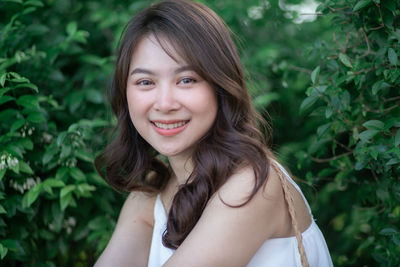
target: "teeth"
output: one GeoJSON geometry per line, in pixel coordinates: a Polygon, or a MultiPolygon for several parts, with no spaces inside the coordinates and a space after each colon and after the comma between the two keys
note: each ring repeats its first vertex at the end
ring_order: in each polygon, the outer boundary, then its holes
{"type": "Polygon", "coordinates": [[[186,124],[188,122],[183,121],[181,122],[169,124],[167,124],[156,122],[153,123],[159,128],[166,129],[172,129],[180,127],[186,124]]]}

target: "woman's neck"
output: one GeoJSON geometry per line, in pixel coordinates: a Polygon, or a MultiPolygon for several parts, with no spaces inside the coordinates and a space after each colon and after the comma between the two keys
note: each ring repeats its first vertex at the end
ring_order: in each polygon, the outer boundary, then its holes
{"type": "Polygon", "coordinates": [[[180,185],[186,183],[186,182],[193,170],[193,166],[190,157],[186,156],[170,156],[172,157],[168,157],[169,163],[172,170],[177,181],[178,185],[180,185]]]}

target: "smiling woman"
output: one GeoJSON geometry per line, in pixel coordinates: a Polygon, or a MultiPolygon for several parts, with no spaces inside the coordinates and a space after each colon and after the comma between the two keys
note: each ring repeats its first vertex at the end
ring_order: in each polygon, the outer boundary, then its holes
{"type": "Polygon", "coordinates": [[[210,84],[202,78],[175,53],[173,58],[166,53],[153,35],[149,35],[141,39],[134,51],[131,61],[128,81],[126,90],[129,113],[134,126],[141,136],[156,150],[166,156],[187,158],[192,152],[194,147],[200,138],[206,134],[214,122],[217,111],[217,101],[215,93],[210,84]]]}
{"type": "Polygon", "coordinates": [[[116,137],[96,160],[96,167],[108,183],[115,188],[131,192],[125,203],[112,238],[96,264],[98,266],[288,266],[332,266],[328,250],[323,236],[313,219],[307,203],[299,188],[269,150],[257,125],[263,121],[253,109],[244,79],[241,65],[236,48],[224,23],[214,12],[203,5],[183,0],[166,0],[145,9],[129,22],[123,37],[116,67],[111,94],[112,108],[118,120],[116,137]],[[168,165],[157,158],[159,154],[168,157],[168,165]]]}

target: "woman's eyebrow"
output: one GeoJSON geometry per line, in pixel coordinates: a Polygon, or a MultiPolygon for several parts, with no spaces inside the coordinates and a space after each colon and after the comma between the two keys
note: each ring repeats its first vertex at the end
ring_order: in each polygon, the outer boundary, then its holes
{"type": "Polygon", "coordinates": [[[139,73],[147,74],[151,75],[155,75],[155,73],[149,70],[141,68],[136,68],[131,72],[130,76],[131,75],[139,73]]]}
{"type": "Polygon", "coordinates": [[[194,70],[193,66],[187,65],[180,67],[174,71],[174,74],[177,74],[181,72],[188,71],[194,71],[194,70]]]}
{"type": "MultiPolygon", "coordinates": [[[[156,75],[155,72],[152,71],[147,69],[141,68],[135,68],[131,73],[130,75],[138,74],[139,73],[143,74],[156,75]]],[[[180,67],[174,70],[174,74],[177,74],[186,71],[194,71],[194,68],[192,66],[186,65],[181,67],[180,67]]]]}

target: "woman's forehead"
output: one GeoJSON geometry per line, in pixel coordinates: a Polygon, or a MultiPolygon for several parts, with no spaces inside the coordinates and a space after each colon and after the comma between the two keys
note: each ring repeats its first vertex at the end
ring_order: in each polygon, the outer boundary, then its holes
{"type": "Polygon", "coordinates": [[[183,57],[183,53],[182,48],[179,48],[177,42],[174,42],[169,38],[164,35],[157,35],[152,33],[142,37],[137,44],[132,54],[131,59],[131,63],[138,55],[138,51],[142,52],[145,49],[150,52],[151,51],[156,51],[157,53],[166,54],[179,65],[186,65],[188,64],[183,57]]]}

